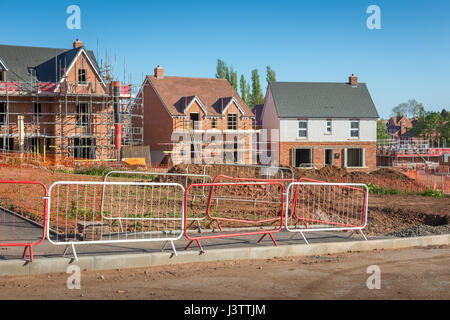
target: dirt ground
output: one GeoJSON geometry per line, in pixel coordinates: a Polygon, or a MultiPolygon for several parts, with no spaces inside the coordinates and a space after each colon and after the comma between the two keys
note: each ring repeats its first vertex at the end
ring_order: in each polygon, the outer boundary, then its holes
{"type": "Polygon", "coordinates": [[[441,198],[427,197],[412,195],[373,195],[369,195],[368,222],[365,232],[370,235],[380,234],[384,234],[404,229],[422,224],[433,226],[445,225],[450,223],[450,198],[441,198]]]}
{"type": "Polygon", "coordinates": [[[262,260],[228,261],[179,265],[140,269],[118,270],[98,272],[81,271],[81,290],[68,290],[66,284],[69,274],[59,274],[22,277],[0,277],[0,299],[72,299],[76,300],[97,299],[117,300],[135,299],[166,300],[207,299],[218,300],[275,299],[295,300],[300,299],[450,299],[450,246],[432,246],[424,248],[413,248],[398,250],[363,252],[356,252],[334,255],[287,258],[278,258],[262,260]],[[380,268],[380,289],[368,289],[367,280],[372,274],[367,273],[367,268],[373,264],[380,268]]]}

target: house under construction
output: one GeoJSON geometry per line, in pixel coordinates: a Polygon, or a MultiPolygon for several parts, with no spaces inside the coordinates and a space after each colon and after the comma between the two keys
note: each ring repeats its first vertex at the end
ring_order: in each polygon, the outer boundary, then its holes
{"type": "Polygon", "coordinates": [[[429,141],[416,138],[414,139],[400,139],[378,140],[377,145],[377,167],[387,167],[401,169],[432,169],[437,168],[442,161],[444,154],[450,152],[449,148],[439,146],[434,148],[429,141]]]}
{"type": "Polygon", "coordinates": [[[122,145],[143,145],[142,128],[143,112],[139,112],[143,106],[143,98],[136,98],[133,93],[134,89],[132,84],[124,85],[113,79],[111,68],[106,57],[104,64],[100,67],[92,51],[86,50],[82,42],[77,39],[72,49],[61,49],[0,45],[0,153],[15,155],[31,154],[35,159],[61,161],[69,158],[106,161],[118,159],[122,145]]]}

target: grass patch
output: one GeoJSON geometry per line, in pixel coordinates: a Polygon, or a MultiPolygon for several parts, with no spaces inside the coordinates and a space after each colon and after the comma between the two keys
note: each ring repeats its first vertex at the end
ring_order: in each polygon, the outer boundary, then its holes
{"type": "Polygon", "coordinates": [[[448,196],[444,194],[439,190],[435,189],[427,188],[427,190],[416,194],[419,194],[417,195],[431,197],[444,198],[448,197],[448,196]]]}
{"type": "Polygon", "coordinates": [[[368,183],[367,185],[370,193],[374,194],[385,195],[409,195],[407,194],[423,196],[427,197],[446,198],[449,196],[444,194],[439,190],[435,189],[427,188],[427,190],[422,192],[404,192],[400,190],[392,188],[386,188],[377,186],[376,184],[368,183]]]}
{"type": "Polygon", "coordinates": [[[386,195],[387,194],[391,194],[396,195],[405,194],[405,193],[397,189],[391,188],[386,188],[377,186],[376,184],[368,183],[367,185],[370,193],[375,194],[382,194],[386,195]]]}

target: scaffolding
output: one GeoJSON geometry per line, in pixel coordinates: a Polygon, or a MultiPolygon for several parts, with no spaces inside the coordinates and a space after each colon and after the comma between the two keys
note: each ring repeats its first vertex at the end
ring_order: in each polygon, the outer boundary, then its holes
{"type": "Polygon", "coordinates": [[[406,170],[409,169],[436,169],[439,165],[439,161],[443,154],[446,148],[434,147],[428,140],[420,139],[390,139],[386,140],[377,140],[377,167],[386,167],[406,170]]]}
{"type": "Polygon", "coordinates": [[[118,100],[122,122],[122,146],[143,145],[143,97],[135,96],[140,86],[129,84],[120,86],[120,93],[118,97],[114,97],[112,77],[106,75],[111,71],[102,69],[102,73],[108,81],[103,84],[96,82],[72,82],[65,80],[58,83],[50,83],[38,82],[31,77],[30,81],[10,82],[5,77],[0,84],[0,154],[12,157],[30,158],[44,163],[51,162],[64,162],[71,158],[77,161],[116,161],[120,159],[120,153],[115,147],[114,134],[115,123],[114,112],[114,102],[118,100]]]}
{"type": "Polygon", "coordinates": [[[236,118],[235,122],[229,120],[223,116],[209,116],[205,119],[201,120],[192,120],[183,116],[174,117],[173,122],[173,132],[181,136],[187,135],[188,139],[183,138],[182,141],[160,142],[159,146],[164,148],[163,152],[167,158],[167,163],[171,164],[187,161],[193,163],[209,163],[217,161],[217,155],[221,156],[220,164],[227,159],[236,163],[249,164],[253,164],[257,163],[257,154],[261,152],[256,135],[260,132],[255,127],[255,123],[253,117],[245,116],[240,120],[236,118]],[[221,138],[217,139],[218,134],[221,138]]]}

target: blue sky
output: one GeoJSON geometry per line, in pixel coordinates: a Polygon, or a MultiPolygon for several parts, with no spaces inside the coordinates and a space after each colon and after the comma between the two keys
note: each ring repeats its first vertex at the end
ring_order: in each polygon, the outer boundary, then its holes
{"type": "Polygon", "coordinates": [[[388,117],[393,106],[412,98],[422,102],[428,110],[439,110],[450,107],[450,0],[420,1],[358,1],[354,0],[336,1],[284,1],[248,0],[206,1],[202,0],[166,1],[92,1],[58,0],[54,1],[1,1],[2,25],[0,44],[71,48],[74,38],[80,38],[87,48],[97,52],[98,41],[102,58],[106,49],[114,62],[116,56],[118,80],[123,80],[123,61],[126,56],[127,77],[130,72],[134,83],[140,82],[143,74],[152,74],[156,65],[164,66],[166,75],[201,77],[214,77],[217,59],[221,58],[249,79],[252,69],[259,69],[262,84],[265,89],[265,68],[268,64],[275,70],[279,81],[345,82],[351,73],[355,73],[368,87],[381,117],[388,117]],[[381,7],[381,30],[370,30],[366,27],[367,7],[372,4],[381,7]],[[66,7],[74,4],[81,7],[81,30],[68,30],[66,7]]]}

